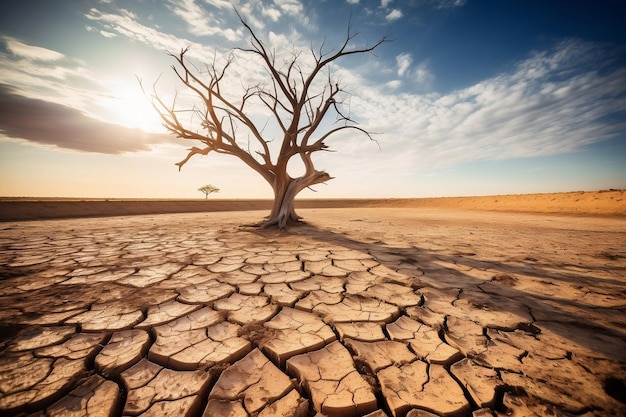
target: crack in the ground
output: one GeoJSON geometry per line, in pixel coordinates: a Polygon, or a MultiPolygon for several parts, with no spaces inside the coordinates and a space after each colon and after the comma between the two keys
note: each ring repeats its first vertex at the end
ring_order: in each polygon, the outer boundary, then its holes
{"type": "MultiPolygon", "coordinates": [[[[262,323],[272,321],[280,312],[283,308],[279,305],[270,316],[262,322],[251,322],[242,326],[238,332],[238,336],[244,336],[252,345],[251,349],[259,348],[273,364],[288,376],[293,377],[294,373],[290,372],[286,364],[281,367],[279,361],[273,359],[272,355],[268,355],[264,347],[265,343],[276,335],[273,331],[266,328],[262,323]]],[[[382,391],[377,373],[372,370],[366,361],[357,357],[357,353],[343,340],[340,344],[350,351],[350,355],[355,363],[357,372],[364,377],[374,392],[379,409],[388,414],[391,413],[382,391]]],[[[406,286],[407,282],[398,280],[392,277],[384,278],[379,275],[382,270],[379,266],[388,266],[394,273],[398,273],[395,262],[418,264],[416,260],[405,257],[398,261],[392,258],[395,253],[405,255],[403,251],[399,250],[393,253],[386,251],[389,255],[389,261],[380,261],[376,267],[367,267],[365,271],[373,276],[370,285],[361,286],[364,281],[357,281],[361,287],[369,289],[380,283],[386,283],[406,286]]],[[[315,293],[321,296],[318,302],[312,303],[313,307],[309,314],[322,319],[330,327],[337,341],[341,341],[341,333],[337,328],[335,318],[316,309],[319,305],[338,305],[334,301],[330,303],[331,292],[325,295],[319,289],[303,292],[293,303],[294,307],[299,302],[315,293]]],[[[536,325],[536,315],[533,307],[525,306],[532,321],[519,323],[515,328],[505,330],[512,332],[517,330],[522,331],[534,340],[539,341],[538,334],[545,328],[545,324],[536,325]]],[[[620,400],[619,393],[625,383],[621,379],[608,377],[603,380],[604,390],[608,395],[624,403],[623,398],[620,400]]],[[[263,284],[258,287],[244,287],[245,284],[235,285],[236,294],[261,295],[268,298],[270,304],[278,305],[274,297],[265,294],[265,289],[268,284],[263,284]]],[[[521,393],[524,389],[504,385],[496,387],[496,403],[492,410],[505,410],[504,399],[506,393],[521,393]]],[[[478,406],[462,381],[450,371],[451,366],[459,361],[447,364],[443,367],[463,392],[464,396],[471,405],[472,410],[476,410],[478,406]]],[[[111,338],[111,333],[109,332],[106,340],[96,347],[93,352],[84,358],[88,374],[95,373],[94,360],[111,338]]],[[[385,302],[385,298],[375,296],[365,297],[361,294],[355,294],[353,300],[355,300],[355,308],[368,313],[371,319],[373,312],[369,310],[369,306],[364,305],[361,301],[375,299],[381,302],[385,302]]],[[[117,384],[122,399],[120,405],[115,408],[114,413],[121,414],[128,396],[123,383],[119,377],[108,378],[117,384]]],[[[414,293],[419,293],[419,302],[416,307],[422,307],[429,304],[427,298],[417,290],[429,287],[423,283],[417,283],[412,276],[409,280],[414,293]]],[[[3,351],[7,349],[11,340],[15,340],[29,325],[17,325],[11,331],[9,337],[5,337],[2,346],[3,351]]],[[[218,261],[209,265],[215,265],[223,261],[235,266],[239,260],[238,249],[232,247],[228,256],[221,256],[218,261]]],[[[443,326],[437,329],[437,336],[440,341],[440,345],[444,344],[449,345],[446,341],[446,333],[449,332],[448,325],[448,319],[451,315],[445,315],[443,319],[443,326]]],[[[189,255],[181,257],[173,254],[166,262],[171,263],[198,262],[197,255],[189,255]]],[[[45,319],[45,311],[38,316],[38,311],[29,308],[22,309],[24,315],[32,321],[45,319]]],[[[200,397],[204,398],[196,410],[198,416],[206,406],[208,399],[205,398],[214,387],[215,383],[208,383],[205,392],[200,397]]],[[[211,381],[217,381],[225,369],[238,361],[228,364],[216,365],[209,367],[216,373],[211,381]]],[[[397,306],[397,311],[392,316],[392,320],[402,317],[409,317],[408,307],[397,306]]],[[[150,318],[149,312],[152,305],[141,305],[139,309],[142,315],[140,322],[150,318]]],[[[156,345],[157,337],[154,327],[147,328],[150,339],[149,349],[156,345]]],[[[531,355],[530,350],[524,349],[517,356],[517,360],[523,365],[531,355]]],[[[351,276],[349,272],[341,284],[341,292],[345,295],[350,284],[351,276]]],[[[456,298],[450,302],[453,307],[460,300],[466,288],[456,287],[456,298]]],[[[186,305],[196,305],[200,308],[209,307],[214,309],[216,300],[209,303],[201,303],[185,302],[186,305]]],[[[85,252],[79,255],[92,266],[97,268],[97,263],[93,264],[92,253],[85,252]]],[[[431,364],[426,362],[428,380],[422,384],[422,391],[427,387],[429,383],[433,383],[430,375],[431,371],[431,364]]],[[[174,272],[169,273],[166,277],[158,282],[176,279],[175,275],[184,270],[183,265],[174,272]]],[[[294,257],[300,262],[299,267],[301,272],[306,272],[306,265],[300,254],[294,257]]],[[[511,372],[505,368],[495,368],[496,377],[502,381],[502,371],[511,372]]],[[[391,340],[387,327],[383,325],[380,330],[386,340],[391,340]]],[[[339,263],[332,257],[333,253],[329,252],[326,256],[331,260],[330,265],[336,268],[339,263]]],[[[483,336],[489,341],[493,340],[489,334],[487,326],[482,326],[483,336]]],[[[473,285],[479,291],[486,294],[491,293],[481,284],[473,285]]],[[[85,333],[83,323],[75,323],[76,332],[85,333]]],[[[163,249],[165,245],[156,246],[149,243],[150,251],[157,251],[163,249]]],[[[446,259],[445,252],[440,252],[441,261],[450,265],[454,263],[446,259]]],[[[175,314],[168,320],[160,322],[157,325],[164,325],[178,319],[175,314]]],[[[120,286],[131,289],[137,292],[142,290],[134,286],[115,283],[120,286]]],[[[565,355],[567,360],[571,361],[575,353],[569,349],[565,355]]],[[[186,248],[194,245],[185,243],[184,247],[175,253],[184,255],[186,248]]],[[[86,378],[75,379],[75,384],[72,384],[72,389],[80,385],[86,378]]],[[[88,305],[88,311],[94,311],[94,306],[101,301],[95,301],[88,305]]],[[[135,261],[143,263],[149,259],[148,255],[146,258],[134,257],[135,261]]],[[[307,392],[301,388],[307,384],[303,381],[298,385],[300,394],[307,392]]],[[[408,350],[416,354],[409,342],[403,341],[408,350]]],[[[108,263],[104,268],[109,271],[114,271],[114,265],[108,263]]],[[[64,354],[57,358],[71,359],[72,354],[64,354]]],[[[581,365],[591,376],[593,368],[581,365]]],[[[96,242],[99,246],[106,243],[107,239],[103,238],[96,242]]],[[[252,282],[256,282],[261,279],[261,275],[253,274],[254,278],[252,282]]],[[[279,400],[268,401],[264,407],[269,407],[279,400]]],[[[448,274],[458,273],[453,268],[447,267],[448,274]]],[[[463,265],[462,257],[455,261],[459,267],[463,265]]],[[[356,393],[352,392],[352,402],[356,406],[356,393]]],[[[173,299],[179,299],[181,292],[174,292],[173,299]]],[[[599,409],[596,407],[588,406],[585,410],[590,411],[599,409]]],[[[292,283],[288,282],[285,286],[294,291],[292,283]]],[[[134,274],[140,273],[141,267],[135,267],[134,274]]],[[[596,293],[601,294],[601,291],[593,291],[587,290],[587,294],[596,293]]],[[[228,246],[228,241],[224,240],[219,242],[224,246],[228,246]]],[[[221,300],[228,298],[230,293],[217,299],[221,300]]],[[[220,313],[224,318],[228,312],[224,310],[220,313]]],[[[248,251],[254,254],[260,252],[256,249],[248,251]]],[[[380,250],[374,251],[370,249],[369,254],[381,252],[380,250]]],[[[46,405],[41,411],[47,414],[46,405]]],[[[209,264],[203,264],[200,266],[207,268],[209,264]]],[[[311,404],[311,415],[315,412],[311,404]]],[[[76,266],[82,269],[86,264],[76,266]]],[[[97,329],[90,329],[90,332],[97,332],[97,329]]],[[[19,277],[8,277],[4,279],[21,278],[19,277]]],[[[225,276],[222,281],[229,282],[225,276]]],[[[517,375],[524,376],[521,371],[517,375]]],[[[338,252],[342,257],[345,253],[338,252]]],[[[497,343],[504,343],[499,339],[497,343]]],[[[276,269],[273,263],[272,270],[276,269]]],[[[132,303],[139,302],[133,299],[132,303]]],[[[300,309],[301,312],[309,309],[300,309]]],[[[429,360],[427,354],[425,361],[429,360]]],[[[276,248],[281,248],[279,243],[276,248]]],[[[132,250],[127,252],[132,255],[132,250]]],[[[26,297],[21,301],[27,301],[26,297]]],[[[344,295],[341,299],[346,300],[344,295]]],[[[503,342],[509,344],[508,340],[503,342]]],[[[210,365],[205,363],[204,367],[210,365]]],[[[427,275],[424,279],[429,279],[427,275]]],[[[253,385],[251,382],[248,386],[253,385]]]]}

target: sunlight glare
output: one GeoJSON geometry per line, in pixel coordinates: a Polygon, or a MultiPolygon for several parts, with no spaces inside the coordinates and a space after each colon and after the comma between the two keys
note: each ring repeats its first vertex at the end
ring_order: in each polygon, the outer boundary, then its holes
{"type": "Polygon", "coordinates": [[[109,91],[111,91],[104,105],[107,109],[109,122],[122,125],[131,128],[140,129],[147,132],[165,133],[160,117],[156,111],[152,106],[150,102],[150,97],[145,95],[138,84],[136,80],[131,81],[120,83],[116,81],[115,86],[111,86],[109,91]]]}
{"type": "Polygon", "coordinates": [[[139,129],[150,132],[163,132],[162,122],[157,113],[151,104],[148,97],[144,96],[141,91],[125,90],[118,95],[115,111],[119,118],[117,122],[126,126],[139,129]]]}

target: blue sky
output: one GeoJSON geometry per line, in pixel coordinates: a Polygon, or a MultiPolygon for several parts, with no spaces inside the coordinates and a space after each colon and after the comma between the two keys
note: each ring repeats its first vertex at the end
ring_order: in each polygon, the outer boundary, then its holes
{"type": "MultiPolygon", "coordinates": [[[[194,158],[179,172],[176,166],[191,145],[168,135],[140,89],[137,77],[150,87],[157,79],[156,88],[163,97],[188,99],[171,72],[172,59],[166,53],[190,46],[190,56],[198,65],[225,58],[234,47],[247,47],[248,38],[232,10],[233,4],[259,36],[281,56],[324,44],[329,49],[343,42],[349,20],[353,31],[359,33],[353,44],[360,47],[386,36],[391,38],[372,54],[348,57],[332,68],[344,89],[352,118],[375,135],[376,143],[356,134],[337,136],[327,142],[335,152],[315,154],[316,167],[327,170],[335,179],[299,196],[315,198],[362,197],[411,197],[508,194],[626,188],[626,31],[623,24],[626,8],[624,1],[354,0],[293,0],[49,1],[3,2],[0,6],[0,196],[203,198],[196,188],[208,183],[218,186],[222,198],[271,198],[271,187],[239,160],[215,155],[194,158]]],[[[238,53],[225,87],[234,92],[263,76],[248,54],[238,53]]],[[[268,138],[276,134],[269,126],[268,138]]]]}

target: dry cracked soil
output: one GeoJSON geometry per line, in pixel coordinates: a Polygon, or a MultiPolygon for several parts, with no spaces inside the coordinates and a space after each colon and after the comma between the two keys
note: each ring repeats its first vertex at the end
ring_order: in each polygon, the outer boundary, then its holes
{"type": "Polygon", "coordinates": [[[444,210],[356,209],[302,209],[307,224],[285,231],[259,231],[241,225],[261,218],[260,212],[159,215],[0,223],[0,416],[231,416],[235,417],[304,416],[623,416],[626,412],[626,219],[577,217],[444,210]]]}

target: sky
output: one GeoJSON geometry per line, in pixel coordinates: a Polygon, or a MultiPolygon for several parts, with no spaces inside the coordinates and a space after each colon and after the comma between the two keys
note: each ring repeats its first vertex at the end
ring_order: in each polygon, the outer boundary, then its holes
{"type": "MultiPolygon", "coordinates": [[[[0,4],[0,196],[103,198],[205,198],[198,188],[209,183],[221,189],[209,198],[272,198],[272,187],[240,160],[222,155],[195,156],[179,171],[176,165],[194,144],[167,133],[145,92],[156,92],[167,101],[192,106],[194,98],[174,76],[172,54],[189,47],[188,56],[197,67],[221,63],[232,54],[234,59],[222,87],[235,97],[246,87],[268,81],[254,56],[239,49],[249,47],[250,38],[232,9],[236,8],[257,35],[282,61],[299,52],[305,69],[312,50],[333,51],[342,44],[350,28],[354,48],[372,44],[384,37],[389,40],[368,54],[347,56],[331,67],[333,79],[346,91],[341,102],[359,127],[373,133],[374,141],[352,129],[327,140],[331,152],[314,153],[315,168],[326,170],[334,179],[299,193],[302,198],[397,198],[542,193],[626,188],[626,30],[623,25],[626,3],[620,0],[579,1],[521,0],[131,0],[32,0],[0,4]]],[[[268,115],[259,110],[253,116],[269,140],[281,140],[268,115]]],[[[324,128],[333,128],[334,115],[330,115],[324,128]]],[[[295,164],[289,171],[296,176],[301,169],[295,164]]]]}

